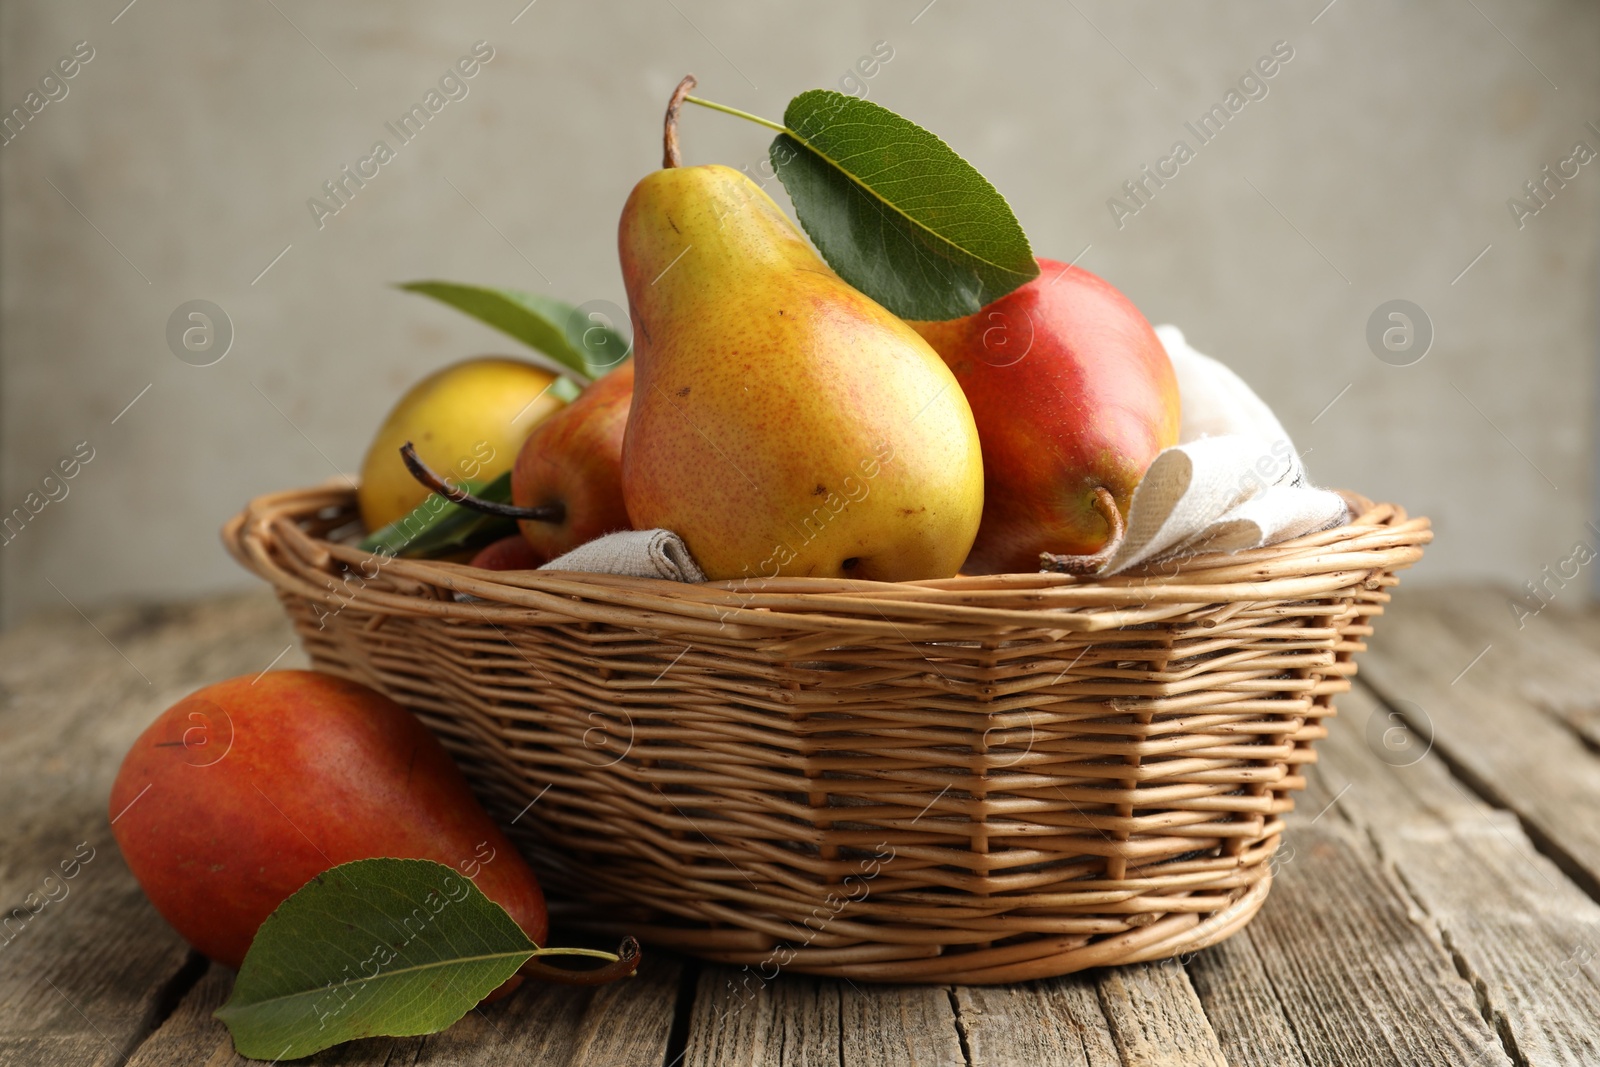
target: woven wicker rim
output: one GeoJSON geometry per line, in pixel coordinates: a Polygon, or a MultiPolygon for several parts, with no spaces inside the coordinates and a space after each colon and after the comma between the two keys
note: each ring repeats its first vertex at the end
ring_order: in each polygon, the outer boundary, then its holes
{"type": "MultiPolygon", "coordinates": [[[[734,631],[753,638],[798,625],[836,634],[915,635],[904,627],[932,620],[942,635],[953,622],[979,627],[1044,626],[1083,633],[1123,628],[1167,619],[1197,605],[1324,597],[1379,572],[1414,564],[1433,535],[1427,518],[1409,518],[1401,508],[1345,492],[1353,517],[1348,524],[1256,549],[1232,553],[1204,553],[1162,561],[1104,578],[1042,573],[967,576],[901,583],[815,578],[743,579],[692,584],[654,579],[553,571],[488,571],[453,562],[387,558],[381,571],[406,592],[368,585],[361,590],[365,608],[386,614],[516,622],[530,617],[521,609],[574,611],[574,595],[597,606],[670,612],[676,626],[705,625],[721,635],[734,631]],[[424,585],[477,598],[473,604],[415,596],[424,585]]],[[[319,536],[308,517],[321,516],[324,530],[348,525],[354,493],[343,481],[258,497],[223,527],[223,542],[239,562],[283,591],[338,608],[349,601],[349,593],[308,579],[335,566],[371,567],[374,554],[319,536]]],[[[611,622],[602,609],[593,621],[611,622]]]]}

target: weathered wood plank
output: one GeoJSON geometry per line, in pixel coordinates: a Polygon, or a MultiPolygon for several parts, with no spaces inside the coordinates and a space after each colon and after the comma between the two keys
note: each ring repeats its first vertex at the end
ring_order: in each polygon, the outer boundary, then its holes
{"type": "Polygon", "coordinates": [[[1161,962],[1109,969],[1099,978],[1099,995],[1105,1015],[1126,1067],[1229,1067],[1214,1031],[1183,968],[1175,959],[1161,962]]]}
{"type": "Polygon", "coordinates": [[[1272,896],[1251,927],[1252,942],[1309,1063],[1357,1067],[1510,1065],[1499,1041],[1476,1011],[1472,988],[1456,973],[1448,956],[1416,922],[1375,861],[1369,843],[1345,823],[1327,818],[1290,827],[1294,856],[1280,865],[1272,896]]]}
{"type": "Polygon", "coordinates": [[[808,1067],[829,1062],[862,1067],[886,1067],[910,1063],[932,1067],[963,1067],[967,1063],[949,991],[944,986],[860,985],[850,982],[784,974],[765,982],[756,971],[717,967],[705,970],[698,983],[684,1060],[689,1067],[735,1064],[763,1067],[808,1067]]]}
{"type": "Polygon", "coordinates": [[[1555,658],[1548,650],[1560,642],[1563,614],[1554,605],[1520,627],[1506,592],[1478,589],[1461,591],[1424,591],[1396,598],[1379,625],[1379,637],[1364,657],[1361,676],[1392,706],[1418,718],[1400,702],[1412,702],[1431,721],[1435,748],[1478,793],[1519,815],[1538,842],[1590,896],[1600,897],[1600,817],[1600,759],[1571,728],[1535,707],[1524,686],[1564,678],[1572,663],[1592,662],[1600,652],[1571,644],[1555,658]]]}
{"type": "MultiPolygon", "coordinates": [[[[1373,705],[1359,690],[1347,697],[1289,834],[1272,897],[1249,930],[1187,961],[1126,968],[1007,988],[870,987],[788,975],[739,995],[733,969],[707,969],[698,983],[683,1063],[1155,1064],[1478,1064],[1539,1063],[1600,1063],[1592,1005],[1600,999],[1600,907],[1535,850],[1511,817],[1468,796],[1436,757],[1399,769],[1379,761],[1361,729],[1373,705]]],[[[119,655],[74,614],[0,637],[0,766],[29,768],[0,778],[0,903],[17,904],[82,840],[96,850],[63,899],[45,906],[0,949],[0,1063],[120,1063],[126,1050],[138,1066],[241,1063],[211,1011],[227,993],[232,975],[212,967],[143,1046],[136,1045],[198,970],[137,892],[105,832],[103,800],[122,752],[151,716],[201,683],[262,668],[290,641],[274,602],[262,597],[154,612],[96,615],[119,655]]],[[[1505,593],[1427,593],[1398,597],[1362,673],[1432,716],[1440,752],[1484,794],[1514,809],[1570,872],[1594,880],[1600,833],[1560,797],[1585,796],[1593,720],[1600,703],[1600,617],[1545,610],[1520,630],[1505,593]],[[1558,765],[1499,750],[1529,738],[1558,765]],[[1492,649],[1452,688],[1449,681],[1489,644],[1492,649]]],[[[429,1038],[360,1042],[315,1058],[314,1063],[663,1063],[677,989],[678,963],[661,957],[637,981],[600,990],[527,990],[429,1038]]]]}
{"type": "MultiPolygon", "coordinates": [[[[1387,874],[1371,841],[1338,814],[1348,797],[1313,775],[1290,818],[1284,845],[1275,859],[1275,884],[1262,911],[1239,937],[1194,955],[1187,967],[1229,1060],[1235,1067],[1303,1063],[1316,1067],[1507,1065],[1511,1063],[1495,1033],[1477,1011],[1473,987],[1457,973],[1452,957],[1404,891],[1387,874]]],[[[1341,696],[1340,717],[1357,701],[1341,696]]]]}
{"type": "MultiPolygon", "coordinates": [[[[570,1067],[658,1067],[665,1062],[676,1004],[687,973],[682,960],[657,955],[647,959],[637,978],[590,992],[584,1000],[582,1014],[576,1021],[570,1067]]],[[[470,1062],[488,1067],[505,1062],[501,1058],[488,1057],[470,1062]]],[[[542,990],[528,990],[528,1000],[544,995],[542,990]]]]}
{"type": "Polygon", "coordinates": [[[1221,1046],[1181,963],[1165,961],[1100,970],[1010,987],[956,987],[951,993],[974,1067],[1023,1067],[1044,1063],[1089,1067],[1228,1067],[1221,1046]]]}
{"type": "Polygon", "coordinates": [[[1524,614],[1539,605],[1532,597],[1470,589],[1430,591],[1425,603],[1440,612],[1469,612],[1494,626],[1496,601],[1504,600],[1505,617],[1498,619],[1500,638],[1478,666],[1491,666],[1490,676],[1512,681],[1519,695],[1569,725],[1593,750],[1600,751],[1600,608],[1574,600],[1556,600],[1535,614],[1524,614]],[[1510,653],[1503,663],[1500,654],[1510,653]]]}
{"type": "Polygon", "coordinates": [[[120,758],[139,730],[166,705],[203,682],[264,667],[288,641],[287,628],[270,597],[257,596],[156,611],[130,609],[95,613],[103,637],[76,613],[65,613],[14,629],[0,638],[0,765],[9,769],[0,779],[0,905],[12,919],[0,935],[0,1064],[119,1064],[167,1008],[167,1004],[198,971],[187,949],[146,902],[114,846],[104,805],[120,758]],[[48,873],[77,858],[72,879],[46,883],[48,873]],[[10,911],[20,905],[26,920],[10,911]],[[39,905],[52,892],[59,899],[39,905]]]}
{"type": "MultiPolygon", "coordinates": [[[[415,1038],[381,1038],[352,1042],[301,1061],[319,1067],[381,1067],[389,1063],[432,1063],[468,1067],[521,1063],[577,1067],[660,1067],[664,1058],[682,966],[675,958],[648,958],[637,978],[597,989],[562,987],[526,987],[505,1000],[476,1009],[443,1033],[415,1038]]],[[[213,966],[130,1060],[127,1067],[245,1067],[252,1062],[235,1055],[227,1029],[210,1015],[226,998],[233,984],[232,971],[213,966]]]]}
{"type": "Polygon", "coordinates": [[[1009,987],[956,987],[953,992],[960,1027],[965,1035],[973,1067],[1031,1067],[1040,1063],[1067,1067],[1121,1067],[1123,1060],[1101,1006],[1095,977],[1089,973],[1009,987]]]}
{"type": "Polygon", "coordinates": [[[164,1006],[165,990],[179,979],[190,952],[147,903],[104,831],[95,834],[96,857],[72,881],[70,895],[42,910],[0,953],[0,1064],[117,1064],[147,1031],[164,1006]]]}
{"type": "MultiPolygon", "coordinates": [[[[1225,941],[1186,958],[1188,974],[1228,1063],[1235,1067],[1312,1067],[1295,1035],[1290,1012],[1263,968],[1252,924],[1225,941]]],[[[1275,887],[1264,908],[1290,907],[1279,894],[1282,887],[1275,887]]]]}
{"type": "Polygon", "coordinates": [[[1384,858],[1427,914],[1456,963],[1477,990],[1480,1007],[1522,1062],[1533,1064],[1594,1065],[1600,1059],[1600,905],[1588,897],[1546,857],[1538,854],[1511,813],[1492,808],[1466,793],[1439,759],[1429,757],[1404,766],[1387,765],[1365,742],[1367,717],[1388,712],[1360,689],[1341,699],[1341,713],[1322,746],[1322,761],[1314,775],[1341,796],[1339,811],[1375,840],[1384,858]]]}
{"type": "Polygon", "coordinates": [[[967,1061],[947,987],[913,986],[862,986],[847,982],[839,992],[842,1060],[853,1067],[895,1067],[909,1063],[934,1067],[962,1067],[967,1061]]]}
{"type": "MultiPolygon", "coordinates": [[[[817,1002],[820,995],[815,985],[802,978],[785,978],[782,996],[748,969],[706,968],[698,978],[691,1011],[689,1032],[682,1058],[685,1067],[711,1067],[720,1063],[787,1064],[794,1061],[784,1058],[783,1007],[800,1006],[810,999],[811,1032],[824,1036],[838,1031],[838,1007],[817,1002]]],[[[798,1043],[806,1039],[797,1035],[793,1039],[798,1043]]]]}

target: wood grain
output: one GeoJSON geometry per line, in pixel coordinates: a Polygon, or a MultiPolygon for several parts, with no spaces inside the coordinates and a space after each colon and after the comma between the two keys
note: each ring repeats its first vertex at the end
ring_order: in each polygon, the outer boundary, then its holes
{"type": "MultiPolygon", "coordinates": [[[[1187,965],[1230,1063],[1237,1065],[1305,1064],[1309,1067],[1363,1067],[1367,1065],[1502,1065],[1511,1063],[1496,1033],[1477,1011],[1474,987],[1457,972],[1454,959],[1401,884],[1392,879],[1370,838],[1340,814],[1353,792],[1314,774],[1290,819],[1284,847],[1274,859],[1275,881],[1266,905],[1243,935],[1197,954],[1187,965]]],[[[1348,717],[1346,707],[1361,701],[1345,696],[1335,723],[1348,717]]]]}
{"type": "Polygon", "coordinates": [[[830,1063],[878,1067],[911,1063],[931,1067],[959,1067],[968,1063],[948,990],[938,986],[860,985],[845,981],[784,974],[765,982],[759,969],[712,967],[703,972],[697,988],[685,1061],[689,1065],[748,1064],[757,1067],[784,1067],[830,1063]]]}
{"type": "Polygon", "coordinates": [[[1590,896],[1600,898],[1600,793],[1600,760],[1576,732],[1541,709],[1524,686],[1592,673],[1600,650],[1561,640],[1563,614],[1553,607],[1519,627],[1509,594],[1485,589],[1431,591],[1396,599],[1383,622],[1383,636],[1365,655],[1361,675],[1389,704],[1415,718],[1419,714],[1396,702],[1412,702],[1431,723],[1435,748],[1479,794],[1520,816],[1538,847],[1548,852],[1590,896]],[[1551,647],[1564,647],[1564,654],[1552,657],[1551,647]]]}
{"type": "Polygon", "coordinates": [[[0,940],[0,1063],[119,1064],[199,971],[187,948],[146,902],[113,843],[105,806],[111,779],[136,733],[165,706],[205,681],[261,669],[289,643],[288,630],[271,599],[254,596],[155,610],[127,609],[95,613],[93,626],[73,611],[57,614],[0,636],[0,760],[8,772],[0,776],[0,853],[0,898],[8,914],[45,889],[45,878],[88,848],[63,897],[38,909],[24,924],[14,919],[0,940]]]}
{"type": "MultiPolygon", "coordinates": [[[[1368,784],[1420,774],[1416,767],[1393,767],[1379,759],[1418,758],[1429,773],[1450,779],[1438,757],[1403,755],[1384,747],[1382,719],[1370,747],[1364,738],[1367,719],[1377,704],[1361,687],[1340,698],[1339,715],[1329,722],[1338,742],[1322,742],[1318,759],[1337,762],[1313,772],[1289,822],[1285,845],[1274,859],[1275,884],[1264,910],[1246,931],[1225,943],[1199,952],[1188,969],[1230,1061],[1236,1065],[1493,1064],[1510,1062],[1494,1020],[1476,1010],[1481,989],[1459,972],[1460,960],[1414,897],[1406,862],[1396,878],[1394,856],[1374,843],[1366,824],[1345,817],[1358,804],[1374,824],[1396,825],[1398,801],[1368,784]]],[[[1439,880],[1456,878],[1461,857],[1402,855],[1430,866],[1439,880]]],[[[1480,910],[1506,902],[1496,889],[1478,900],[1480,910]]]]}
{"type": "Polygon", "coordinates": [[[1316,775],[1329,787],[1343,792],[1339,810],[1377,843],[1384,858],[1426,914],[1455,963],[1477,990],[1481,1010],[1522,1061],[1532,1064],[1592,1065],[1600,1061],[1600,907],[1530,843],[1514,816],[1469,796],[1439,760],[1430,757],[1400,768],[1383,763],[1366,744],[1362,727],[1368,716],[1385,712],[1366,692],[1354,692],[1342,701],[1341,715],[1323,746],[1323,762],[1316,775]]]}
{"type": "MultiPolygon", "coordinates": [[[[1220,944],[1197,952],[1187,963],[1187,971],[1227,1062],[1236,1067],[1312,1067],[1295,1034],[1292,1015],[1306,1006],[1285,1003],[1266,972],[1255,941],[1257,928],[1254,924],[1220,944]]],[[[1263,910],[1284,906],[1281,887],[1275,888],[1263,910]]]]}
{"type": "Polygon", "coordinates": [[[1527,595],[1502,594],[1490,589],[1428,591],[1426,603],[1433,612],[1462,614],[1487,627],[1496,645],[1480,665],[1490,666],[1489,681],[1509,682],[1520,696],[1562,722],[1583,738],[1591,751],[1600,752],[1600,610],[1592,604],[1554,599],[1535,614],[1522,614],[1539,603],[1527,595]]]}
{"type": "Polygon", "coordinates": [[[1228,1067],[1215,1033],[1181,964],[1171,961],[1108,969],[1099,980],[1099,996],[1106,1017],[1126,1067],[1228,1067]]]}
{"type": "Polygon", "coordinates": [[[1285,1005],[1289,1019],[1309,1063],[1355,1067],[1407,1065],[1509,1067],[1511,1061],[1477,1010],[1472,987],[1455,972],[1451,959],[1416,921],[1407,905],[1388,884],[1365,839],[1341,821],[1325,819],[1316,825],[1293,826],[1294,857],[1280,866],[1272,907],[1264,908],[1251,930],[1267,978],[1285,1005]]]}
{"type": "Polygon", "coordinates": [[[1087,973],[1009,987],[956,987],[953,992],[959,1026],[965,1034],[973,1067],[1030,1067],[1041,1063],[1067,1067],[1121,1067],[1123,1060],[1103,1011],[1095,975],[1087,973]]]}
{"type": "MultiPolygon", "coordinates": [[[[1588,894],[1600,865],[1600,761],[1590,727],[1600,691],[1600,616],[1550,606],[1519,629],[1506,592],[1411,591],[1393,604],[1362,667],[1387,696],[1420,704],[1435,724],[1434,752],[1411,764],[1383,743],[1388,711],[1360,688],[1345,696],[1290,823],[1271,896],[1255,922],[1231,940],[1181,959],[1002,987],[880,986],[787,975],[764,983],[754,969],[694,968],[655,952],[638,979],[598,990],[528,989],[431,1037],[359,1041],[311,1059],[315,1065],[458,1064],[747,1064],[1213,1066],[1600,1064],[1600,905],[1588,894]],[[1450,682],[1485,645],[1493,646],[1453,687],[1450,682]],[[677,1006],[687,1011],[677,1042],[670,1040],[677,1006]]],[[[71,612],[0,637],[0,901],[17,906],[83,841],[95,851],[60,898],[0,939],[0,1064],[97,1065],[241,1067],[225,1029],[209,1015],[231,988],[232,975],[191,955],[143,900],[111,842],[103,800],[122,753],[150,717],[200,684],[264,668],[290,641],[275,602],[259,595],[158,610],[130,609],[93,615],[109,642],[71,612]]]]}
{"type": "Polygon", "coordinates": [[[938,1067],[962,1067],[967,1061],[947,988],[928,986],[862,986],[846,982],[839,992],[841,1029],[841,1058],[844,1063],[864,1067],[891,1067],[908,1063],[938,1067]]]}

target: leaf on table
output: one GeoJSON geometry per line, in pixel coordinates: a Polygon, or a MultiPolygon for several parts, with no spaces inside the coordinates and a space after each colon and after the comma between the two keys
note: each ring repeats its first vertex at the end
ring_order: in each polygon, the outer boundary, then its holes
{"type": "Polygon", "coordinates": [[[237,1053],[253,1059],[284,1060],[300,1058],[345,1041],[372,1036],[412,1036],[445,1030],[514,973],[538,949],[504,910],[456,870],[433,861],[380,858],[345,863],[319,874],[277,908],[260,928],[246,956],[229,1000],[214,1013],[229,1027],[237,1053]]]}
{"type": "Polygon", "coordinates": [[[770,155],[804,228],[825,259],[842,278],[902,318],[918,320],[950,319],[969,315],[1040,274],[1026,235],[1003,196],[974,168],[936,136],[878,104],[831,90],[811,90],[793,98],[784,113],[785,132],[771,144],[770,155]]]}
{"type": "MultiPolygon", "coordinates": [[[[429,558],[482,546],[519,531],[515,520],[486,514],[449,502],[438,494],[432,494],[408,514],[367,535],[358,545],[360,550],[405,558],[429,558]]],[[[511,501],[511,474],[509,470],[488,483],[463,482],[460,487],[478,497],[504,504],[511,501]]]]}
{"type": "Polygon", "coordinates": [[[619,364],[631,353],[631,344],[602,313],[577,307],[552,298],[524,292],[439,281],[419,281],[400,284],[397,288],[433,297],[504,332],[554,360],[563,369],[586,381],[602,375],[619,364]]]}

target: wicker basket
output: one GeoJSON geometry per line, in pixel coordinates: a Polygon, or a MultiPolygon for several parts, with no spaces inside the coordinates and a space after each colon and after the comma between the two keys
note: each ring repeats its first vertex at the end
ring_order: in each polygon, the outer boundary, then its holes
{"type": "Polygon", "coordinates": [[[1271,884],[1271,860],[1334,695],[1349,688],[1356,654],[1396,580],[1431,538],[1428,521],[1354,497],[1351,524],[1253,552],[1195,557],[1102,581],[1031,573],[890,585],[815,578],[697,584],[548,572],[485,572],[454,563],[374,559],[349,544],[355,516],[348,487],[330,486],[260,497],[224,528],[225,542],[241,563],[274,584],[316,667],[369,684],[415,710],[450,748],[493,813],[520,838],[554,895],[578,901],[589,922],[717,961],[873,980],[994,984],[1176,955],[1213,943],[1239,929],[1261,905],[1271,884]]]}

